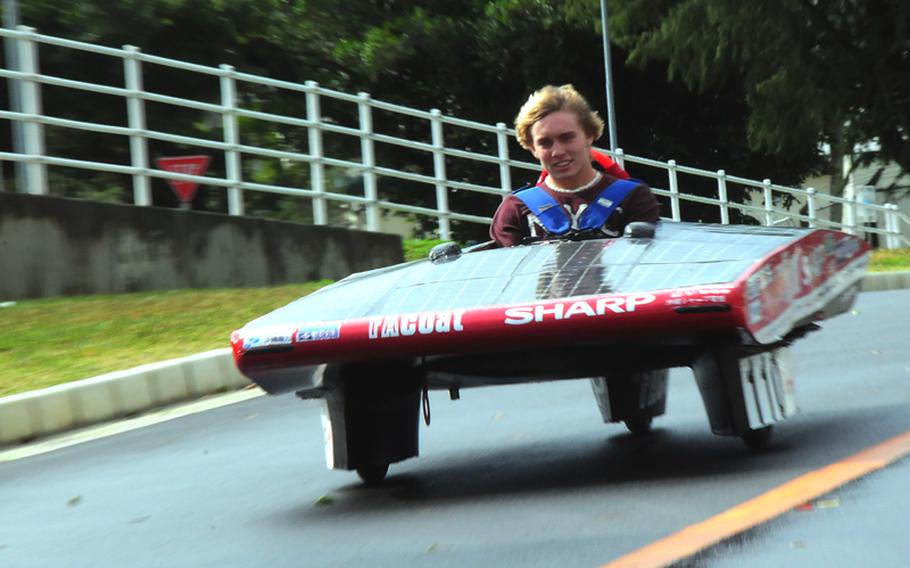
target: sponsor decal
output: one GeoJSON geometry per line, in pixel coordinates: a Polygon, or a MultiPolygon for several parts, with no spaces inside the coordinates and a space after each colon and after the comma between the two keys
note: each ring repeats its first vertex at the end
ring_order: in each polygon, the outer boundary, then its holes
{"type": "Polygon", "coordinates": [[[713,295],[724,295],[729,294],[732,290],[732,286],[719,286],[717,287],[700,287],[681,290],[676,290],[670,293],[670,298],[677,298],[690,296],[713,295]]]}
{"type": "Polygon", "coordinates": [[[245,351],[253,351],[286,346],[290,346],[292,343],[294,328],[282,327],[256,330],[254,334],[242,337],[242,349],[245,351]]]}
{"type": "Polygon", "coordinates": [[[774,268],[773,272],[774,276],[770,285],[769,290],[771,294],[785,302],[789,302],[795,299],[799,294],[801,290],[801,284],[799,276],[800,264],[803,257],[798,250],[794,253],[786,253],[782,256],[780,261],[774,268]]]}
{"type": "Polygon", "coordinates": [[[734,290],[731,286],[720,286],[697,287],[672,291],[664,305],[673,306],[681,306],[691,304],[711,304],[715,303],[720,304],[727,303],[729,294],[734,290]]]}
{"type": "Polygon", "coordinates": [[[756,298],[748,302],[748,320],[750,324],[755,324],[762,320],[762,306],[760,298],[756,298]]]}
{"type": "Polygon", "coordinates": [[[833,254],[837,266],[840,267],[847,263],[851,259],[859,252],[861,245],[859,240],[847,237],[836,243],[833,254]]]}
{"type": "Polygon", "coordinates": [[[768,284],[772,277],[772,268],[768,265],[763,265],[750,276],[747,282],[747,289],[746,293],[748,300],[757,297],[768,284]]]}
{"type": "Polygon", "coordinates": [[[315,323],[303,324],[296,330],[295,342],[306,342],[337,339],[340,337],[340,331],[341,325],[337,322],[328,322],[324,323],[315,323]]]}
{"type": "Polygon", "coordinates": [[[824,258],[824,245],[819,245],[808,254],[804,254],[800,248],[783,253],[775,260],[763,266],[750,276],[747,282],[746,291],[748,323],[755,324],[782,311],[798,297],[806,287],[816,280],[823,272],[824,258]]]}
{"type": "Polygon", "coordinates": [[[670,299],[666,300],[665,305],[672,306],[679,306],[691,304],[720,304],[727,303],[727,295],[707,295],[691,297],[687,295],[680,297],[675,297],[671,294],[670,299]]]}
{"type": "Polygon", "coordinates": [[[810,249],[798,247],[782,253],[761,267],[748,278],[746,285],[746,294],[748,322],[755,325],[765,319],[771,319],[783,311],[824,275],[826,258],[823,243],[810,249]]]}
{"type": "Polygon", "coordinates": [[[777,340],[801,318],[823,319],[840,312],[851,300],[851,294],[855,294],[855,284],[862,273],[868,260],[862,241],[854,237],[827,232],[826,234],[815,234],[775,254],[747,278],[745,290],[746,323],[756,340],[763,344],[777,340]]]}
{"type": "Polygon", "coordinates": [[[544,305],[518,306],[506,310],[504,323],[510,325],[520,325],[547,320],[563,320],[578,316],[591,317],[601,316],[611,313],[621,313],[634,312],[638,306],[649,304],[655,301],[655,296],[651,294],[637,294],[621,297],[610,297],[568,302],[556,302],[550,308],[544,305]]]}
{"type": "Polygon", "coordinates": [[[462,318],[466,310],[458,309],[405,315],[383,316],[370,318],[368,329],[368,338],[371,339],[458,332],[464,331],[462,318]]]}
{"type": "Polygon", "coordinates": [[[809,253],[800,256],[801,262],[801,280],[803,286],[811,286],[819,277],[825,273],[825,262],[828,257],[825,251],[826,245],[822,244],[814,247],[809,253]]]}
{"type": "Polygon", "coordinates": [[[825,234],[823,244],[825,251],[826,255],[832,255],[834,251],[835,243],[835,239],[832,234],[828,233],[829,234],[825,234]]]}

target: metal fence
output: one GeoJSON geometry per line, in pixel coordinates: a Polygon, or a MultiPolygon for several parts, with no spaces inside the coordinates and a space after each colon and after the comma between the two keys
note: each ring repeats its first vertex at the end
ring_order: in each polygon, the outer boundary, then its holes
{"type": "MultiPolygon", "coordinates": [[[[444,239],[452,238],[452,222],[488,224],[499,199],[514,188],[513,173],[533,178],[539,165],[512,157],[518,152],[512,132],[504,123],[484,124],[443,115],[439,110],[423,111],[375,100],[366,93],[350,94],[324,88],[313,82],[295,83],[239,72],[231,66],[210,67],[150,55],[131,45],[116,49],[39,34],[24,25],[14,30],[0,29],[0,36],[14,40],[17,69],[0,69],[0,76],[19,86],[20,111],[0,110],[0,118],[21,125],[21,144],[14,152],[0,152],[0,160],[23,164],[27,181],[25,191],[34,194],[48,194],[48,168],[73,168],[131,176],[132,204],[151,205],[151,181],[156,178],[193,182],[226,189],[226,213],[243,216],[249,192],[294,196],[308,201],[314,224],[330,224],[330,206],[341,206],[356,214],[357,224],[368,230],[378,230],[383,212],[405,213],[434,221],[437,234],[444,239]],[[113,124],[67,118],[42,112],[42,88],[56,88],[112,96],[125,102],[122,124],[113,124]],[[39,45],[93,54],[123,67],[122,85],[100,84],[39,72],[39,45]],[[110,135],[127,146],[128,163],[108,163],[56,155],[46,150],[45,128],[110,135]],[[222,173],[202,176],[168,172],[150,166],[150,142],[217,151],[222,173]],[[218,81],[209,100],[195,100],[143,89],[145,67],[158,66],[218,81]],[[212,123],[216,136],[207,138],[157,130],[147,127],[147,107],[151,104],[198,111],[212,123]],[[297,145],[271,146],[245,142],[244,127],[261,123],[305,130],[297,145]],[[247,165],[269,159],[284,165],[306,165],[301,184],[261,183],[247,165]],[[250,94],[259,88],[299,94],[303,101],[302,115],[281,114],[258,107],[250,94]],[[450,198],[464,191],[489,195],[489,206],[480,212],[459,211],[450,205],[450,198]],[[414,165],[384,165],[377,160],[378,148],[395,148],[416,156],[414,165]],[[384,113],[387,123],[411,122],[408,132],[424,131],[427,136],[401,136],[374,128],[375,113],[384,113]],[[486,169],[481,181],[471,181],[471,175],[447,175],[447,170],[469,171],[486,169]],[[360,149],[352,151],[352,144],[324,144],[327,136],[347,139],[360,149]],[[449,140],[475,139],[473,146],[456,147],[449,140]],[[339,191],[337,179],[358,180],[339,191]],[[337,107],[332,116],[323,108],[329,104],[337,107]],[[399,191],[379,190],[394,185],[399,191]]],[[[612,155],[621,165],[635,164],[666,175],[666,186],[655,177],[646,178],[674,221],[683,219],[682,207],[690,202],[717,206],[720,222],[730,223],[731,211],[738,211],[766,225],[799,224],[877,235],[887,249],[910,245],[902,230],[910,221],[894,204],[875,205],[796,188],[709,171],[628,155],[619,150],[612,155]],[[717,184],[714,198],[684,192],[686,175],[717,184]],[[727,197],[732,187],[761,197],[749,203],[734,202],[727,197]],[[824,210],[843,206],[846,222],[827,219],[824,210]],[[793,212],[781,205],[789,195],[803,205],[802,212],[793,212]]]]}

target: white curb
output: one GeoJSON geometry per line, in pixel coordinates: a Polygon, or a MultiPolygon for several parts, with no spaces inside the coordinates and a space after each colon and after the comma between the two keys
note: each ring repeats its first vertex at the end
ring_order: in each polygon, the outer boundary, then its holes
{"type": "Polygon", "coordinates": [[[0,445],[22,442],[43,436],[120,418],[174,403],[197,398],[201,396],[240,389],[250,384],[249,380],[238,372],[229,349],[219,349],[181,358],[145,365],[43,389],[0,398],[0,445]]]}
{"type": "Polygon", "coordinates": [[[863,277],[861,291],[878,291],[910,288],[910,271],[901,271],[899,272],[884,272],[868,273],[863,277]]]}

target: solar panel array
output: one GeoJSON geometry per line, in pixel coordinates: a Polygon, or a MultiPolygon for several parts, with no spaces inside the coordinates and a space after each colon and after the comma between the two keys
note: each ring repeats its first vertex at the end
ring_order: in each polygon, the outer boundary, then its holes
{"type": "Polygon", "coordinates": [[[272,325],[292,322],[345,320],[361,317],[511,304],[612,293],[631,293],[733,281],[757,260],[780,246],[806,234],[808,229],[752,227],[679,223],[661,223],[653,239],[613,239],[558,242],[488,250],[466,253],[456,260],[440,264],[423,261],[396,266],[350,277],[256,320],[249,326],[272,325]]]}

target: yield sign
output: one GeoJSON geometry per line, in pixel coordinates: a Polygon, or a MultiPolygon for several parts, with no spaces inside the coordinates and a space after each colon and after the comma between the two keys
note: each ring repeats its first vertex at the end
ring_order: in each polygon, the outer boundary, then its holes
{"type": "MultiPolygon", "coordinates": [[[[211,158],[205,155],[196,155],[192,156],[164,157],[156,160],[158,168],[168,172],[201,176],[205,174],[209,165],[211,158]]],[[[186,203],[191,202],[194,196],[198,185],[196,182],[168,179],[167,181],[171,188],[177,195],[181,202],[186,203]]]]}

